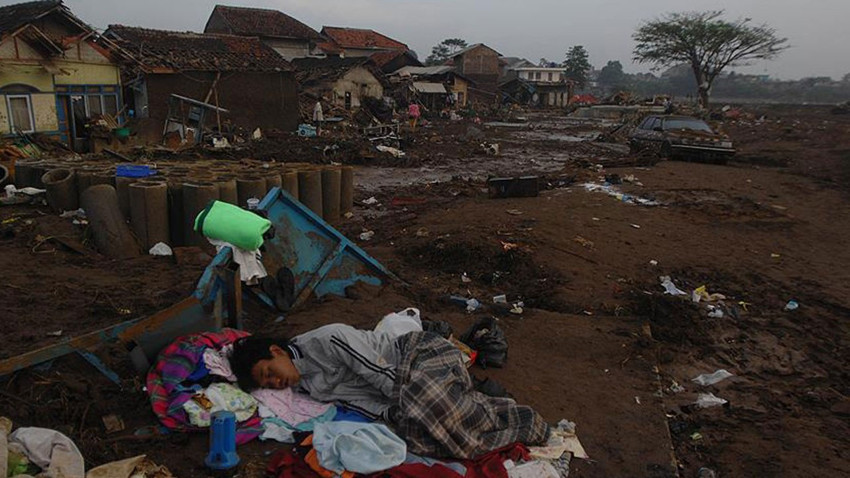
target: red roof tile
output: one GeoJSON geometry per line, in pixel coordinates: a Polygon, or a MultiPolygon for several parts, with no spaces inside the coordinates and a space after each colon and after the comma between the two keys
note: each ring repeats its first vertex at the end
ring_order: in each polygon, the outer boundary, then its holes
{"type": "Polygon", "coordinates": [[[156,69],[210,71],[287,71],[292,69],[290,64],[273,50],[255,37],[177,32],[113,25],[103,34],[122,47],[148,70],[156,69]]]}
{"type": "Polygon", "coordinates": [[[358,29],[350,28],[330,27],[324,26],[321,33],[342,48],[363,49],[390,50],[409,50],[407,45],[369,29],[358,29]]]}
{"type": "Polygon", "coordinates": [[[236,35],[304,39],[320,39],[319,33],[305,24],[277,10],[216,5],[207,23],[205,32],[212,33],[227,33],[236,35]],[[212,29],[210,23],[217,14],[222,19],[228,28],[224,32],[218,28],[212,29]]]}

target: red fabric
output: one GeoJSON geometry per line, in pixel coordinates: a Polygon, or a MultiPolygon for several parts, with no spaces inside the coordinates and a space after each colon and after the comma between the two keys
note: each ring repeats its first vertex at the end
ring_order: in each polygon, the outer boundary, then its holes
{"type": "Polygon", "coordinates": [[[528,448],[520,443],[514,444],[498,449],[479,457],[474,460],[467,460],[460,462],[467,467],[467,472],[464,478],[507,478],[508,474],[503,464],[505,460],[510,459],[516,462],[529,459],[530,457],[528,448]]]}
{"type": "MultiPolygon", "coordinates": [[[[464,478],[507,478],[508,476],[503,464],[505,460],[510,459],[516,462],[530,459],[529,451],[524,445],[516,443],[481,456],[476,459],[458,461],[468,469],[464,478]]],[[[447,477],[451,478],[460,477],[455,471],[441,465],[428,466],[424,464],[418,463],[416,464],[403,464],[388,470],[370,475],[370,478],[420,478],[447,477]]]]}
{"type": "Polygon", "coordinates": [[[268,465],[266,470],[268,475],[277,478],[322,478],[307,465],[302,457],[293,454],[292,448],[287,447],[274,455],[268,465]]]}

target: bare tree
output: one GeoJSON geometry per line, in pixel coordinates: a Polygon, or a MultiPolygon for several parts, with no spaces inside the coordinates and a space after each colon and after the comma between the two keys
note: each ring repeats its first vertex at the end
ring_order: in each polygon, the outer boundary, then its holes
{"type": "Polygon", "coordinates": [[[654,64],[658,68],[686,62],[691,68],[696,78],[701,105],[707,109],[712,83],[726,67],[747,65],[753,60],[774,58],[788,47],[786,38],[778,37],[775,29],[765,25],[753,25],[748,17],[729,22],[720,18],[724,11],[715,11],[668,14],[658,19],[646,22],[639,27],[633,36],[637,44],[633,52],[635,61],[654,64]]]}

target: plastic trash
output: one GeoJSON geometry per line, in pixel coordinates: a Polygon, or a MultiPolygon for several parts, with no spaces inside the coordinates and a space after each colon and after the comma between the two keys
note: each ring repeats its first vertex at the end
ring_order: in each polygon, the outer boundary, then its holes
{"type": "Polygon", "coordinates": [[[159,242],[152,247],[149,252],[150,255],[159,256],[172,256],[173,252],[170,246],[162,242],[159,242]]]}
{"type": "Polygon", "coordinates": [[[461,277],[462,284],[463,283],[468,283],[472,282],[472,279],[468,276],[466,272],[464,272],[461,277]]]}
{"type": "Polygon", "coordinates": [[[786,304],[786,305],[784,309],[786,311],[791,311],[799,309],[799,305],[796,301],[792,300],[786,304]]]}
{"type": "Polygon", "coordinates": [[[362,204],[367,205],[374,205],[378,204],[379,201],[373,196],[374,197],[371,197],[362,201],[362,204]]]}
{"type": "Polygon", "coordinates": [[[712,307],[708,313],[708,317],[711,318],[722,318],[724,317],[724,313],[722,309],[718,307],[712,307]]]}
{"type": "Polygon", "coordinates": [[[709,374],[702,374],[692,379],[692,382],[699,384],[697,385],[705,386],[712,385],[720,382],[730,377],[734,376],[733,374],[724,369],[719,369],[713,373],[709,374]]]}
{"type": "Polygon", "coordinates": [[[714,470],[704,467],[703,467],[699,469],[697,474],[697,478],[716,478],[716,473],[714,470]]]}
{"type": "Polygon", "coordinates": [[[682,295],[687,295],[687,293],[677,288],[669,276],[660,276],[659,279],[661,283],[661,286],[665,288],[665,294],[677,296],[682,295]]]}
{"type": "Polygon", "coordinates": [[[212,414],[210,429],[210,449],[205,461],[206,466],[213,470],[228,470],[237,466],[240,460],[236,452],[236,418],[234,413],[230,411],[217,411],[212,414]]]}
{"type": "Polygon", "coordinates": [[[724,399],[720,398],[716,396],[712,393],[706,393],[704,394],[699,394],[697,399],[696,404],[699,408],[709,408],[723,405],[729,402],[724,399]]]}
{"type": "Polygon", "coordinates": [[[247,199],[247,209],[250,210],[257,210],[260,202],[261,201],[257,198],[251,198],[247,199]]]}
{"type": "Polygon", "coordinates": [[[359,235],[360,240],[365,241],[370,241],[375,234],[375,232],[370,230],[364,232],[359,235]]]}
{"type": "Polygon", "coordinates": [[[466,308],[467,312],[473,312],[479,308],[481,304],[480,303],[477,299],[472,298],[466,301],[466,308]]]}
{"type": "Polygon", "coordinates": [[[493,303],[502,304],[506,304],[507,302],[507,298],[505,294],[501,294],[493,297],[493,303]]]}

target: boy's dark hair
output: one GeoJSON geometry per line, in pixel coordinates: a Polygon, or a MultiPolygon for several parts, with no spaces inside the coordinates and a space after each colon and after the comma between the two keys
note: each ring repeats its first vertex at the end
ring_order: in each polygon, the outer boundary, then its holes
{"type": "Polygon", "coordinates": [[[249,336],[238,339],[234,344],[233,350],[230,360],[231,367],[233,372],[236,376],[239,387],[244,390],[249,392],[260,387],[252,375],[252,369],[259,361],[272,359],[273,357],[270,350],[271,346],[276,345],[287,351],[289,341],[284,338],[277,338],[253,336],[249,336]]]}

